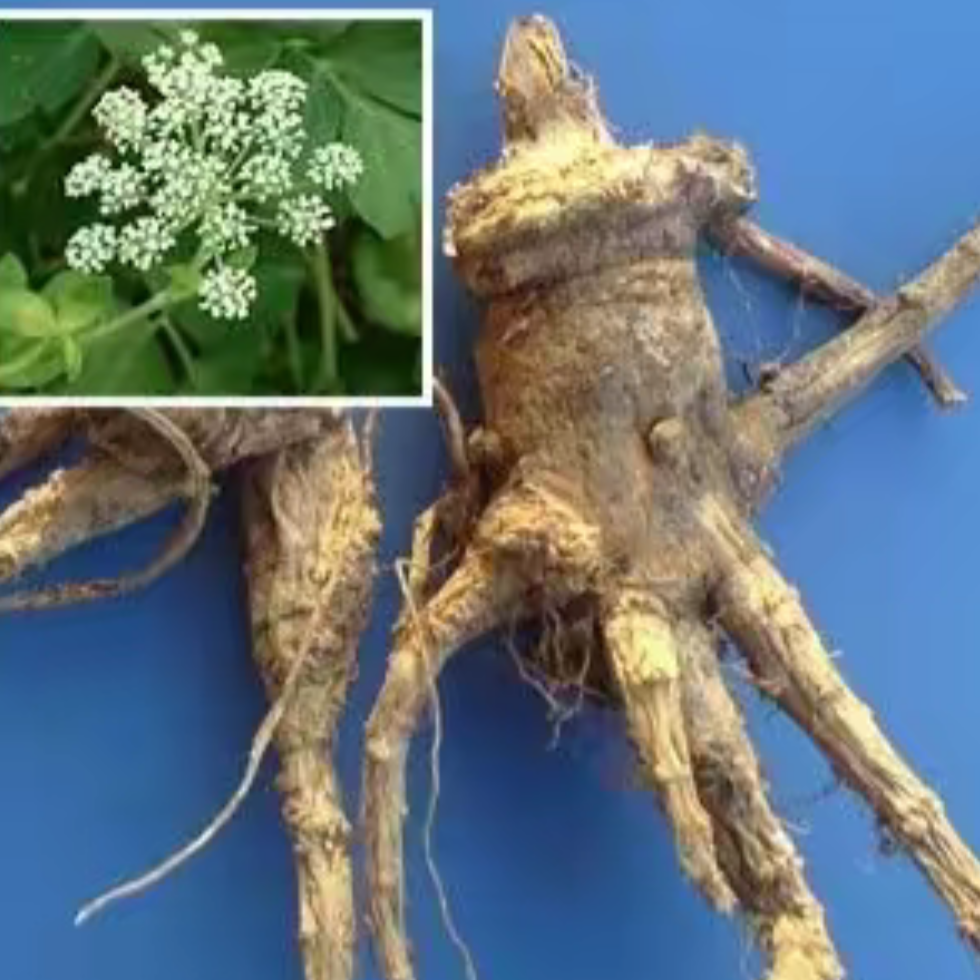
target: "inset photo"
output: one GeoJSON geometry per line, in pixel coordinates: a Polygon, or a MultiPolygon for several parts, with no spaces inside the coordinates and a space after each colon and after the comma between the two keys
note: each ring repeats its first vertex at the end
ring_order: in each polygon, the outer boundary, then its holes
{"type": "Polygon", "coordinates": [[[431,155],[429,18],[426,12],[251,12],[210,19],[185,11],[170,13],[113,12],[111,20],[27,11],[0,13],[0,400],[103,399],[306,401],[325,398],[426,402],[431,386],[431,209],[427,186],[431,155]]]}

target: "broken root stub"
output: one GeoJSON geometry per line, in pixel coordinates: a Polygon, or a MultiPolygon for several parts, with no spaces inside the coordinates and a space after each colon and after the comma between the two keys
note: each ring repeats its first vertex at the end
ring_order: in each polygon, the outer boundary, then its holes
{"type": "MultiPolygon", "coordinates": [[[[980,921],[980,874],[976,860],[954,831],[931,792],[915,777],[829,663],[815,630],[765,557],[749,522],[773,486],[784,454],[892,362],[919,349],[926,334],[980,277],[980,229],[974,229],[897,296],[876,301],[847,331],[780,373],[771,386],[736,405],[726,385],[720,343],[698,282],[694,246],[701,236],[740,218],[755,198],[754,172],[744,147],[701,134],[671,145],[620,146],[601,117],[593,83],[570,68],[554,24],[533,16],[515,22],[507,37],[498,79],[506,138],[502,159],[451,191],[445,240],[460,276],[486,307],[475,356],[485,411],[483,431],[499,462],[484,508],[469,521],[455,571],[398,625],[385,682],[368,723],[363,798],[371,921],[379,959],[389,980],[414,978],[405,923],[402,847],[406,753],[439,670],[463,642],[516,619],[584,606],[600,625],[593,658],[605,660],[644,773],[673,827],[681,864],[718,908],[742,910],[770,961],[770,980],[836,980],[844,975],[819,903],[807,886],[801,859],[772,809],[758,763],[718,667],[713,631],[720,622],[762,684],[812,738],[911,855],[971,940],[980,921]]],[[[794,249],[788,269],[774,250],[751,256],[782,276],[798,279],[802,253],[794,249]]],[[[829,292],[855,286],[825,264],[807,260],[807,274],[820,269],[829,292]]]]}

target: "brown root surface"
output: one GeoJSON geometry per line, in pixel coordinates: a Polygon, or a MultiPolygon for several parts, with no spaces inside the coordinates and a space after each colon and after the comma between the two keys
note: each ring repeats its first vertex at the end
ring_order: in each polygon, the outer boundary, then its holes
{"type": "MultiPolygon", "coordinates": [[[[80,463],[53,473],[0,514],[0,583],[9,581],[30,568],[45,564],[79,544],[118,530],[158,512],[182,497],[187,485],[186,466],[166,440],[147,432],[146,424],[127,410],[95,410],[75,413],[73,424],[88,433],[88,451],[80,463]]],[[[158,413],[187,436],[202,461],[214,473],[249,457],[258,456],[312,436],[337,424],[332,411],[266,411],[173,409],[158,413]]],[[[36,453],[38,444],[50,449],[68,433],[59,430],[57,439],[45,432],[45,419],[33,410],[15,409],[3,417],[7,434],[25,433],[24,442],[13,444],[7,459],[25,461],[36,453]]]]}
{"type": "MultiPolygon", "coordinates": [[[[407,809],[405,770],[409,745],[439,674],[448,659],[468,641],[503,623],[515,612],[517,599],[515,587],[498,576],[490,562],[478,555],[469,555],[415,616],[406,608],[396,628],[394,646],[383,685],[366,726],[362,803],[365,840],[369,914],[378,959],[388,980],[410,980],[414,977],[405,925],[404,873],[402,853],[403,824],[407,809]]],[[[426,565],[428,559],[415,556],[426,565]]]]}
{"type": "Polygon", "coordinates": [[[67,409],[39,409],[24,408],[7,411],[0,416],[0,480],[5,477],[53,452],[70,437],[74,424],[75,413],[67,409]]]}
{"type": "Polygon", "coordinates": [[[878,725],[870,708],[852,692],[840,675],[800,601],[797,591],[785,580],[750,534],[716,524],[724,573],[718,592],[719,620],[739,644],[760,687],[819,745],[836,773],[870,805],[876,817],[921,870],[954,915],[962,937],[980,951],[980,863],[953,828],[936,793],[925,785],[896,751],[878,725]]]}
{"type": "Polygon", "coordinates": [[[720,863],[771,964],[768,980],[840,980],[843,970],[827,930],[823,909],[806,882],[802,860],[790,836],[770,806],[763,774],[737,707],[720,673],[715,639],[705,626],[687,621],[676,628],[683,659],[682,683],[684,716],[698,792],[713,821],[720,863]]]}
{"type": "Polygon", "coordinates": [[[281,766],[278,780],[284,820],[291,834],[297,867],[300,941],[307,980],[348,980],[353,974],[356,922],[349,848],[350,831],[331,757],[336,728],[349,685],[355,675],[358,644],[368,613],[375,574],[375,554],[381,527],[370,473],[350,422],[318,439],[290,447],[251,465],[246,478],[244,509],[247,549],[247,576],[256,660],[272,702],[282,695],[284,684],[299,657],[306,661],[274,736],[281,766]],[[313,649],[303,649],[312,637],[313,649]]]}
{"type": "MultiPolygon", "coordinates": [[[[671,822],[683,867],[716,906],[744,913],[769,957],[772,980],[837,980],[844,974],[819,902],[809,890],[794,846],[770,807],[759,766],[715,662],[709,634],[717,619],[741,647],[761,686],[812,735],[834,767],[862,795],[926,875],[970,942],[977,944],[980,869],[930,792],[891,748],[865,708],[842,683],[797,598],[769,561],[748,523],[777,479],[784,454],[895,361],[911,353],[939,388],[936,394],[956,400],[955,388],[920,348],[923,338],[980,278],[980,225],[894,296],[877,299],[837,270],[758,230],[742,254],[831,301],[843,296],[860,315],[850,328],[767,381],[765,387],[737,403],[726,384],[720,342],[700,287],[694,249],[701,238],[738,222],[756,195],[753,169],[743,146],[702,134],[668,145],[620,146],[600,114],[594,84],[569,66],[556,27],[541,16],[516,20],[507,37],[498,78],[505,137],[500,160],[453,187],[444,242],[464,283],[483,301],[484,319],[475,354],[485,416],[479,437],[466,446],[488,448],[483,476],[462,479],[481,491],[448,496],[468,503],[455,527],[456,571],[398,626],[385,682],[368,724],[363,810],[374,943],[388,980],[411,980],[401,854],[406,752],[440,668],[462,643],[521,614],[549,619],[584,605],[599,625],[593,658],[603,660],[639,760],[671,822]]],[[[483,468],[461,453],[459,433],[452,436],[456,472],[483,468]]]]}
{"type": "Polygon", "coordinates": [[[721,912],[731,912],[735,905],[734,892],[718,864],[712,824],[696,788],[681,699],[681,661],[673,626],[656,600],[642,593],[624,591],[609,602],[604,617],[607,652],[614,670],[630,735],[640,759],[643,774],[648,778],[661,801],[674,832],[681,866],[709,901],[721,912]]]}

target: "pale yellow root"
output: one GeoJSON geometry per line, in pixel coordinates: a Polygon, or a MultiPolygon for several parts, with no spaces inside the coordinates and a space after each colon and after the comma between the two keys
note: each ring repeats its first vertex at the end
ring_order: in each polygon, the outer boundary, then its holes
{"type": "Polygon", "coordinates": [[[327,749],[353,668],[359,635],[365,620],[373,576],[374,551],[380,529],[369,480],[352,429],[347,425],[326,433],[320,441],[285,451],[257,466],[247,492],[251,604],[258,662],[273,702],[254,737],[245,772],[233,794],[197,836],[146,873],[125,882],[87,903],[76,916],[79,925],[110,905],[142,893],[155,886],[208,846],[231,820],[252,787],[274,738],[280,748],[285,817],[297,841],[300,894],[300,932],[309,980],[347,980],[352,970],[354,931],[347,846],[349,834],[327,749]]]}
{"type": "Polygon", "coordinates": [[[70,468],[55,471],[42,484],[25,492],[22,497],[0,514],[0,582],[9,581],[30,568],[42,565],[79,544],[113,532],[156,513],[178,497],[184,481],[179,469],[166,476],[148,479],[107,458],[97,456],[70,468]]]}
{"type": "Polygon", "coordinates": [[[272,702],[282,697],[286,680],[298,662],[303,664],[293,695],[287,700],[274,738],[281,764],[277,784],[281,794],[283,817],[292,837],[297,870],[299,933],[306,980],[348,980],[353,974],[357,928],[349,847],[350,829],[332,759],[335,732],[356,667],[359,640],[367,618],[375,574],[375,554],[381,527],[369,470],[350,422],[319,439],[285,449],[250,466],[244,495],[247,571],[255,657],[272,702]]]}
{"type": "Polygon", "coordinates": [[[133,408],[128,411],[152,432],[163,438],[185,468],[179,494],[187,500],[186,512],[180,524],[157,555],[141,569],[112,578],[69,583],[16,593],[0,598],[0,612],[37,610],[75,603],[120,596],[145,588],[181,561],[193,547],[204,528],[211,501],[210,471],[187,434],[165,415],[151,408],[133,408]]]}
{"type": "MultiPolygon", "coordinates": [[[[188,465],[174,454],[175,438],[162,439],[146,433],[150,414],[176,437],[180,432],[209,471],[216,472],[251,456],[259,456],[301,440],[313,438],[337,425],[337,414],[331,411],[283,410],[179,409],[155,412],[139,410],[95,410],[75,413],[83,420],[93,447],[81,464],[54,472],[0,514],[0,585],[28,570],[45,564],[74,547],[144,519],[184,496],[188,489],[188,465]]],[[[6,418],[11,432],[30,431],[34,416],[11,413],[6,418]]],[[[200,494],[191,497],[204,502],[200,494]]]]}
{"type": "Polygon", "coordinates": [[[808,888],[801,856],[768,802],[766,785],[753,747],[746,734],[742,718],[721,676],[715,643],[702,625],[681,624],[677,631],[683,662],[682,679],[684,714],[698,792],[714,823],[719,860],[770,962],[769,980],[839,980],[845,975],[827,930],[823,908],[808,888]]]}
{"type": "Polygon", "coordinates": [[[619,592],[604,604],[603,623],[607,652],[625,712],[629,734],[639,756],[643,774],[649,779],[671,824],[681,865],[710,903],[722,912],[732,912],[737,900],[717,862],[712,823],[701,802],[694,781],[681,703],[681,666],[672,624],[655,599],[647,593],[629,589],[619,592]]]}
{"type": "Polygon", "coordinates": [[[845,684],[793,588],[782,577],[748,527],[723,522],[716,513],[715,533],[724,572],[718,594],[720,621],[742,651],[761,689],[771,697],[816,741],[837,773],[870,804],[878,820],[916,863],[953,914],[962,937],[975,949],[980,949],[980,863],[949,822],[940,798],[915,775],[879,728],[870,709],[845,684]]]}
{"type": "Polygon", "coordinates": [[[497,575],[489,561],[471,552],[434,596],[418,610],[417,616],[408,608],[396,628],[394,649],[390,658],[384,683],[367,724],[362,800],[369,896],[369,913],[377,956],[386,980],[411,980],[414,976],[405,924],[403,849],[403,822],[406,811],[405,770],[408,749],[438,674],[452,654],[469,641],[495,627],[507,618],[516,602],[515,587],[497,575]]]}

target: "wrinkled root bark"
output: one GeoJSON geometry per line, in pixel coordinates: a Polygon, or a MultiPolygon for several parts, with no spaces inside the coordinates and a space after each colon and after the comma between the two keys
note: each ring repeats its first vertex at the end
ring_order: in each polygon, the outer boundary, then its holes
{"type": "Polygon", "coordinates": [[[219,812],[193,840],[140,877],[125,882],[86,904],[75,919],[79,925],[107,906],[149,890],[210,844],[234,815],[254,783],[266,751],[274,741],[279,750],[283,816],[294,840],[299,896],[299,930],[307,980],[350,980],[356,932],[348,845],[350,833],[331,759],[334,732],[354,670],[360,635],[366,621],[375,573],[375,554],[381,528],[366,449],[360,446],[350,422],[336,420],[318,438],[288,447],[250,465],[243,497],[247,550],[247,574],[256,660],[272,704],[255,736],[243,780],[219,812]]]}
{"type": "Polygon", "coordinates": [[[678,641],[683,652],[682,680],[684,712],[694,771],[701,800],[713,819],[716,844],[720,863],[771,964],[767,980],[840,980],[844,974],[826,927],[824,911],[805,880],[802,861],[793,842],[769,804],[765,781],[738,709],[720,673],[715,642],[705,626],[687,622],[678,626],[678,641]]]}
{"type": "Polygon", "coordinates": [[[367,617],[375,572],[375,553],[381,527],[371,479],[351,424],[347,423],[319,440],[294,446],[253,464],[247,473],[244,500],[248,582],[256,661],[272,702],[282,695],[284,683],[299,658],[306,658],[294,692],[285,707],[275,737],[280,763],[278,780],[283,816],[293,841],[298,881],[299,935],[307,980],[348,980],[353,975],[356,923],[349,846],[350,830],[332,760],[334,735],[349,685],[355,675],[358,644],[367,617]],[[312,631],[312,650],[303,648],[312,631]]]}
{"type": "Polygon", "coordinates": [[[182,560],[193,547],[202,532],[210,506],[212,490],[209,467],[201,458],[189,436],[168,417],[153,409],[133,408],[128,411],[152,433],[157,435],[182,464],[184,470],[178,488],[179,495],[186,500],[186,512],[181,522],[159,553],[142,569],[113,578],[63,584],[4,596],[0,599],[0,613],[42,609],[121,596],[145,588],[182,560]]]}
{"type": "MultiPolygon", "coordinates": [[[[414,975],[406,933],[402,834],[406,810],[405,773],[408,747],[443,666],[461,646],[505,621],[514,609],[517,599],[514,591],[485,558],[471,552],[437,592],[420,608],[418,618],[405,611],[399,621],[384,683],[366,726],[364,773],[362,800],[369,893],[369,917],[380,964],[388,980],[412,980],[414,975]]],[[[419,534],[416,542],[427,547],[427,535],[419,534]]],[[[417,556],[422,567],[427,566],[427,557],[417,556]]]]}
{"type": "Polygon", "coordinates": [[[681,667],[674,630],[662,607],[652,596],[625,590],[608,603],[604,615],[605,642],[626,718],[629,734],[641,761],[642,772],[652,784],[672,827],[682,867],[713,906],[724,913],[734,910],[735,897],[717,862],[712,824],[698,794],[693,774],[681,701],[681,667]]]}
{"type": "Polygon", "coordinates": [[[54,451],[70,437],[74,423],[75,412],[68,409],[40,409],[23,408],[6,411],[0,416],[0,479],[40,459],[54,451]]]}
{"type": "MultiPolygon", "coordinates": [[[[728,255],[751,260],[767,272],[788,282],[800,289],[803,294],[827,304],[845,313],[856,315],[866,313],[879,302],[878,297],[869,289],[822,260],[803,251],[792,243],[778,238],[745,217],[740,217],[716,223],[708,228],[708,237],[728,255]]],[[[937,404],[944,409],[956,408],[969,400],[944,369],[924,347],[916,345],[904,356],[918,373],[937,404]]]]}
{"type": "MultiPolygon", "coordinates": [[[[62,413],[54,417],[44,411],[13,409],[3,417],[3,439],[9,441],[0,462],[9,473],[67,438],[75,430],[88,435],[88,451],[80,463],[54,472],[0,514],[0,585],[86,542],[116,531],[155,514],[185,494],[187,487],[186,465],[164,438],[147,438],[146,424],[134,410],[98,410],[73,412],[70,422],[62,413]]],[[[217,472],[249,458],[313,437],[337,424],[334,412],[309,410],[269,411],[176,409],[152,413],[184,435],[208,471],[217,472]]]]}
{"type": "Polygon", "coordinates": [[[949,822],[939,797],[915,775],[879,728],[869,707],[853,694],[839,674],[800,601],[797,591],[783,579],[749,528],[723,524],[723,517],[715,525],[723,571],[717,596],[720,622],[740,647],[762,691],[771,698],[819,745],[837,774],[871,806],[878,820],[913,860],[954,915],[961,935],[975,949],[980,951],[980,863],[949,822]]]}
{"type": "Polygon", "coordinates": [[[952,310],[963,301],[980,278],[980,224],[976,224],[949,249],[919,275],[867,312],[850,328],[783,370],[761,391],[746,398],[735,408],[736,423],[743,436],[757,444],[760,465],[775,470],[787,453],[868,386],[882,370],[912,350],[952,310]]]}

